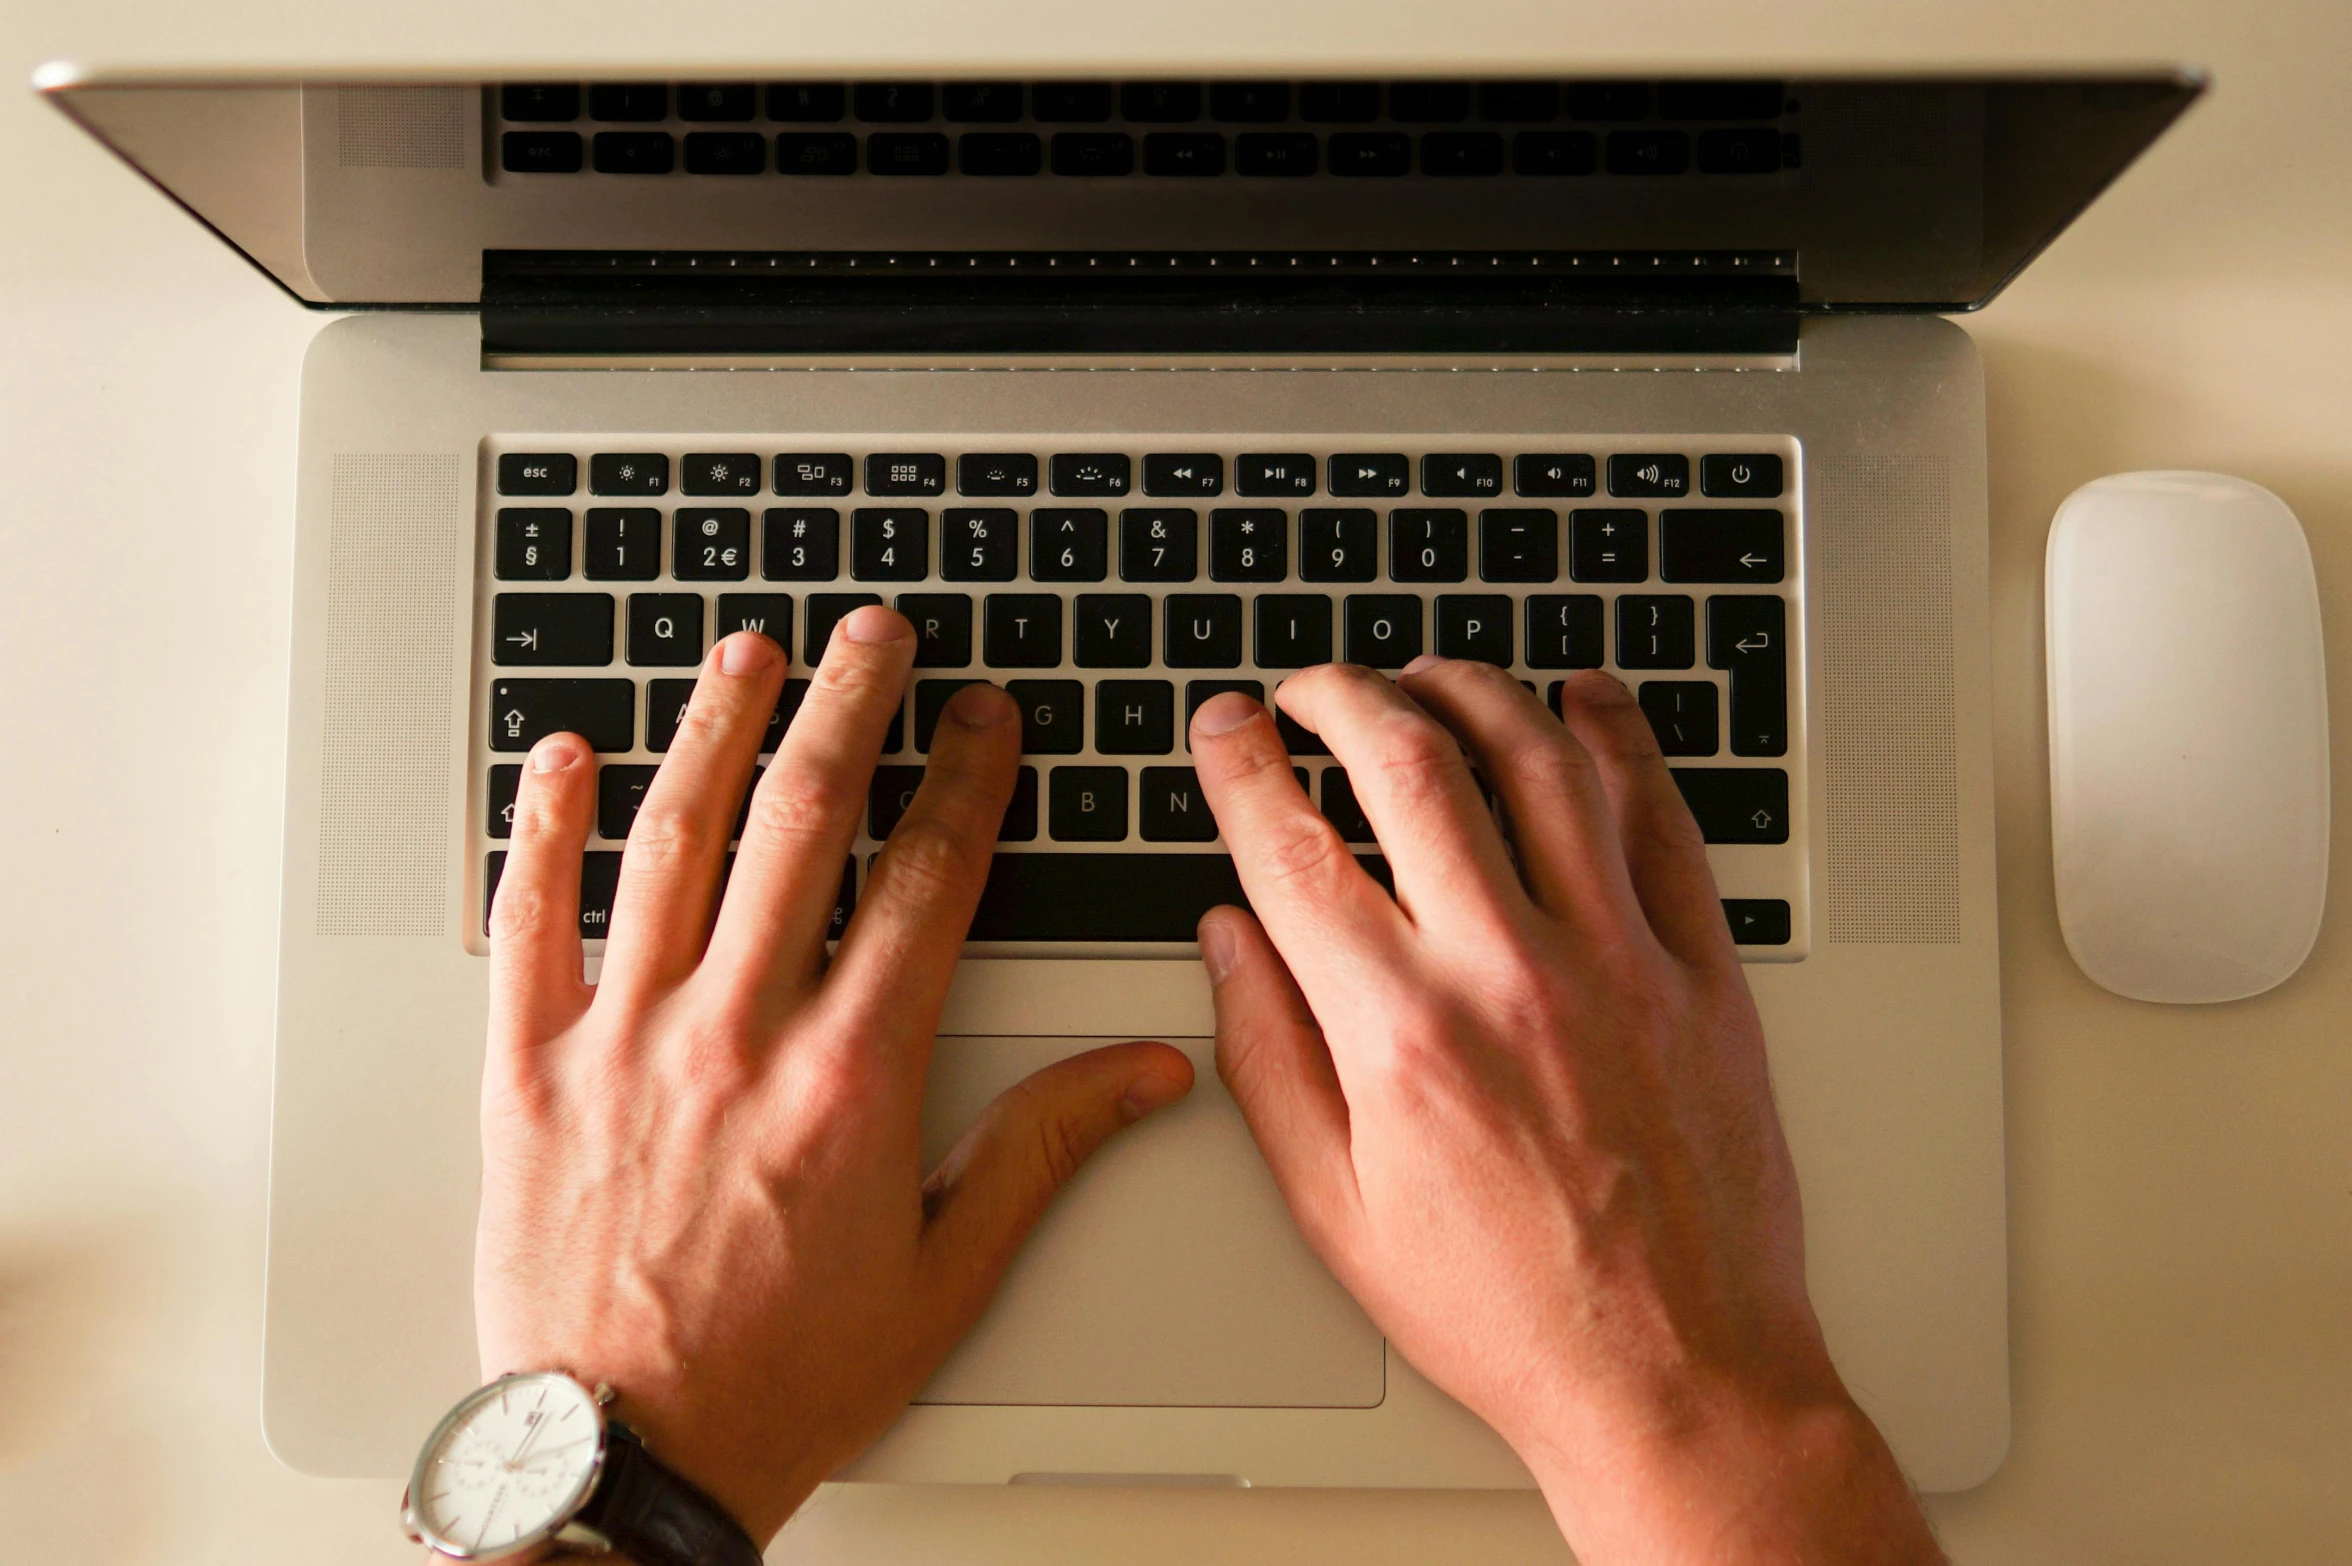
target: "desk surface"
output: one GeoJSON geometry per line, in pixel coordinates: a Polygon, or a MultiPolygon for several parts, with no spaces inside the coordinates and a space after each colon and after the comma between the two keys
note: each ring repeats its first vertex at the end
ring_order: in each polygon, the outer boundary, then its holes
{"type": "MultiPolygon", "coordinates": [[[[2337,737],[2352,738],[2352,120],[2342,74],[2352,28],[2343,0],[1967,0],[1895,11],[1859,0],[1652,0],[1642,5],[1476,0],[1425,6],[1206,0],[1153,8],[894,0],[816,8],[722,0],[645,36],[642,7],[433,0],[288,8],[258,0],[13,0],[0,22],[0,576],[0,805],[0,995],[0,1537],[17,1566],[413,1561],[390,1530],[396,1484],[306,1480],[277,1466],[260,1443],[257,1413],[276,864],[296,384],[310,317],[14,84],[55,55],[123,65],[606,61],[781,58],[1090,66],[1207,61],[1492,65],[1553,53],[1595,69],[2186,61],[2213,69],[2215,93],[1972,329],[1989,368],[2015,1388],[2013,1453],[1989,1485],[1931,1508],[1964,1563],[2340,1560],[2352,1519],[2352,832],[2337,831],[2336,908],[2305,971],[2275,994],[2227,1008],[2165,1011],[2105,995],[2074,970],[2057,936],[2050,887],[2039,658],[2041,542],[2056,502],[2091,476],[2136,467],[2215,467],[2271,486],[2305,521],[2331,621],[2337,737]]],[[[824,1493],[776,1546],[777,1561],[1553,1562],[1567,1558],[1530,1495],[1073,1492],[845,1487],[824,1493]]],[[[2352,744],[2338,744],[2337,799],[2352,802],[2352,744]]]]}

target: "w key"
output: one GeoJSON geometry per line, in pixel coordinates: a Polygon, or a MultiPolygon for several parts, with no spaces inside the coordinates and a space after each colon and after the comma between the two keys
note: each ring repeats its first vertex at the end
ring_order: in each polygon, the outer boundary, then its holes
{"type": "Polygon", "coordinates": [[[599,667],[612,663],[614,634],[614,598],[602,593],[510,593],[495,595],[493,609],[493,662],[501,665],[599,667]]]}

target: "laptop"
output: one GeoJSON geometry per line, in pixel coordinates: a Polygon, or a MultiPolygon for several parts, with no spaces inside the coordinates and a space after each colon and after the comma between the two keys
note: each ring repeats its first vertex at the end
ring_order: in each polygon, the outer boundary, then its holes
{"type": "MultiPolygon", "coordinates": [[[[2200,83],[2173,71],[2041,79],[1597,80],[1533,64],[1513,80],[852,80],[782,64],[732,79],[300,81],[43,72],[52,100],[303,304],[336,313],[308,350],[301,397],[263,1396],[272,1450],[313,1474],[393,1476],[440,1411],[478,1380],[469,1300],[488,904],[500,872],[520,753],[551,729],[587,734],[604,765],[582,917],[593,967],[628,824],[710,642],[753,625],[810,661],[850,606],[890,601],[918,624],[923,651],[838,891],[841,922],[920,772],[939,704],[964,680],[1002,681],[1024,710],[1022,779],[948,1004],[925,1116],[934,1152],[1021,1073],[1105,1038],[1167,1037],[1204,1068],[1191,1099],[1118,1138],[1059,1200],[977,1330],[847,1478],[907,1481],[1506,1487],[1530,1482],[1503,1443],[1401,1359],[1301,1242],[1215,1073],[1193,921],[1240,889],[1185,755],[1185,717],[1204,697],[1338,657],[1392,670],[1424,650],[1497,662],[1544,695],[1573,667],[1608,667],[1635,687],[1697,818],[1769,1034],[1774,1085],[1802,1184],[1811,1290],[1839,1368],[1921,1488],[1969,1488],[2001,1463],[2009,1428],[2003,1113],[1991,768],[1984,390],[1970,338],[1943,317],[1983,304],[2185,108],[2200,83]]],[[[1295,760],[1319,806],[1380,869],[1343,769],[1293,726],[1295,760]]]]}

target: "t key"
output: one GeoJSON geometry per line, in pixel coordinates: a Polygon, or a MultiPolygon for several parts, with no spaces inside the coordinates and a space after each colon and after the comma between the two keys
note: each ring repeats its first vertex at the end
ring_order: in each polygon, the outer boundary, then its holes
{"type": "Polygon", "coordinates": [[[498,594],[494,600],[493,662],[501,665],[605,666],[613,660],[614,599],[608,594],[509,594],[498,594]]]}

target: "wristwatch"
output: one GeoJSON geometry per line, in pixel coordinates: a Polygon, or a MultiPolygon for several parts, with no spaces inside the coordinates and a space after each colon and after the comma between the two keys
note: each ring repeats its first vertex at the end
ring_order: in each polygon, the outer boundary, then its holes
{"type": "Polygon", "coordinates": [[[600,1384],[593,1391],[562,1371],[509,1374],[468,1395],[439,1422],[419,1454],[403,1504],[403,1523],[411,1539],[452,1560],[494,1562],[552,1543],[556,1555],[621,1553],[637,1566],[760,1566],[762,1556],[750,1537],[715,1501],[654,1458],[630,1428],[605,1414],[612,1390],[600,1384]]]}

